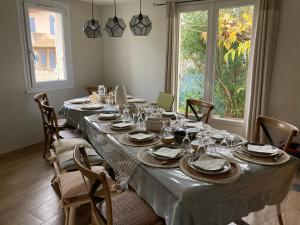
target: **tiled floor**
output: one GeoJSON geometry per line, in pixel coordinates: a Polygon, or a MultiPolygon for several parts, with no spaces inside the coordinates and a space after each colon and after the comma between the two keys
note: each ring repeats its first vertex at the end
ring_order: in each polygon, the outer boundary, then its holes
{"type": "MultiPolygon", "coordinates": [[[[0,225],[64,225],[64,212],[59,206],[59,199],[57,195],[50,185],[50,181],[54,174],[53,168],[42,157],[42,145],[37,145],[26,149],[0,156],[0,225]]],[[[300,225],[300,173],[298,173],[293,185],[293,190],[290,191],[286,201],[286,207],[284,208],[283,219],[285,225],[300,225]]],[[[250,225],[278,225],[277,217],[273,215],[275,211],[268,208],[257,213],[253,213],[245,219],[250,225]]],[[[88,214],[89,210],[88,206],[78,209],[77,224],[84,225],[89,224],[88,214]]]]}

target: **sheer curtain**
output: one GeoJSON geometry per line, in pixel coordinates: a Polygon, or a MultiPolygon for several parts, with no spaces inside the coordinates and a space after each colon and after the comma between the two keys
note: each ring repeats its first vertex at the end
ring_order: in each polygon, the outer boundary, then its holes
{"type": "Polygon", "coordinates": [[[165,92],[171,94],[175,94],[175,92],[177,84],[177,79],[176,75],[177,65],[176,61],[177,59],[177,47],[178,43],[177,32],[177,17],[176,6],[175,1],[171,0],[173,1],[167,1],[166,4],[167,8],[168,28],[168,32],[167,53],[166,65],[165,84],[165,92]]]}
{"type": "Polygon", "coordinates": [[[276,45],[276,40],[278,27],[280,6],[281,0],[260,0],[258,12],[257,26],[253,58],[252,77],[250,88],[250,93],[251,93],[249,105],[249,111],[247,127],[247,139],[253,142],[254,138],[255,126],[256,119],[258,115],[266,115],[268,106],[270,86],[276,45]]]}

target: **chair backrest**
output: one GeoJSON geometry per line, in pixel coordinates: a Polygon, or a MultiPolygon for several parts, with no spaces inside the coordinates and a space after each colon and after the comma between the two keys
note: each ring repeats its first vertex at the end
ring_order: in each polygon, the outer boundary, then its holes
{"type": "Polygon", "coordinates": [[[53,106],[49,106],[49,103],[47,99],[41,101],[41,110],[43,118],[44,126],[44,130],[45,128],[50,135],[51,133],[51,138],[53,135],[57,138],[55,139],[60,139],[59,135],[59,131],[58,126],[57,117],[53,106]]]}
{"type": "Polygon", "coordinates": [[[186,102],[186,110],[185,115],[187,119],[189,115],[189,107],[193,113],[198,121],[202,121],[207,124],[209,120],[211,113],[214,107],[215,106],[211,103],[199,100],[193,99],[187,99],[186,102]]]}
{"type": "Polygon", "coordinates": [[[75,163],[79,171],[82,173],[83,177],[88,179],[88,183],[86,183],[86,186],[89,187],[89,194],[91,201],[91,209],[94,222],[98,225],[112,225],[113,223],[112,210],[112,206],[110,192],[108,182],[106,176],[104,172],[98,174],[92,171],[88,159],[85,149],[82,147],[76,146],[74,150],[74,155],[73,153],[75,163]],[[106,204],[106,218],[103,216],[97,207],[97,204],[104,200],[106,204]],[[103,194],[100,198],[96,193],[101,184],[103,188],[103,194]]]}
{"type": "Polygon", "coordinates": [[[87,86],[89,87],[85,87],[85,89],[89,94],[90,96],[93,92],[97,92],[98,91],[98,87],[94,86],[87,86]]]}
{"type": "Polygon", "coordinates": [[[173,104],[174,100],[174,95],[169,94],[162,92],[160,92],[157,102],[157,105],[158,107],[163,109],[167,111],[171,111],[172,109],[173,104]]]}
{"type": "Polygon", "coordinates": [[[46,93],[40,93],[34,96],[34,101],[37,103],[41,113],[43,123],[44,129],[45,132],[45,125],[44,127],[45,120],[44,115],[42,111],[42,107],[41,105],[42,101],[46,100],[49,103],[48,97],[46,93]]]}
{"type": "Polygon", "coordinates": [[[284,146],[282,150],[287,151],[289,147],[294,136],[297,136],[299,133],[299,129],[296,127],[286,122],[269,117],[263,116],[262,117],[261,115],[257,117],[256,124],[255,138],[255,142],[259,142],[260,140],[261,133],[259,132],[262,130],[267,140],[271,145],[276,146],[276,142],[275,144],[272,135],[271,137],[270,128],[271,128],[276,131],[276,132],[281,134],[285,134],[286,138],[284,141],[284,146]]]}

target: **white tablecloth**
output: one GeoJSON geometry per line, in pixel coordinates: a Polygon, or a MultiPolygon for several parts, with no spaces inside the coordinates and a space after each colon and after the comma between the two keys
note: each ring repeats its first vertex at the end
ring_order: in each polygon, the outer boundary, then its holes
{"type": "MultiPolygon", "coordinates": [[[[118,135],[109,135],[101,133],[98,129],[101,123],[90,122],[95,119],[91,116],[85,118],[84,131],[87,136],[100,155],[110,164],[115,171],[117,180],[123,184],[127,183],[136,190],[139,196],[149,203],[158,215],[165,219],[167,225],[200,225],[227,224],[240,218],[248,215],[250,212],[260,210],[266,205],[272,205],[279,204],[284,198],[289,189],[298,166],[298,162],[295,158],[291,158],[287,163],[279,166],[263,166],[241,161],[237,159],[243,169],[243,173],[240,179],[233,183],[224,185],[215,185],[195,180],[182,173],[179,168],[175,169],[161,169],[149,167],[139,162],[137,158],[137,152],[146,148],[129,147],[118,143],[117,139],[118,135]]],[[[233,157],[229,150],[224,149],[223,153],[230,157],[233,157]]]]}

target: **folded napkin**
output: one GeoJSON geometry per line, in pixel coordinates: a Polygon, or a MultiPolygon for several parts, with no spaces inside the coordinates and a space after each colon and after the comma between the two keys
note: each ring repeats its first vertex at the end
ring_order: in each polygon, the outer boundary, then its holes
{"type": "Polygon", "coordinates": [[[170,117],[175,116],[176,116],[176,113],[174,112],[163,112],[162,115],[165,116],[170,116],[168,117],[172,116],[170,117]]]}
{"type": "Polygon", "coordinates": [[[201,169],[209,171],[214,171],[221,170],[224,166],[226,162],[226,160],[222,159],[217,159],[207,156],[205,156],[198,159],[198,160],[193,162],[193,165],[201,169]]]}
{"type": "Polygon", "coordinates": [[[171,158],[175,158],[181,151],[181,149],[175,149],[164,147],[161,148],[154,152],[155,155],[171,158]]]}
{"type": "Polygon", "coordinates": [[[99,109],[103,107],[103,105],[99,104],[87,104],[83,106],[82,105],[81,109],[91,109],[91,110],[95,109],[99,109]]]}
{"type": "Polygon", "coordinates": [[[142,103],[146,101],[144,99],[134,98],[133,99],[129,99],[128,102],[129,103],[142,103]]]}
{"type": "Polygon", "coordinates": [[[99,118],[110,119],[108,118],[113,118],[117,116],[117,114],[113,113],[114,114],[110,113],[101,113],[100,115],[99,113],[99,118]]]}
{"type": "Polygon", "coordinates": [[[153,134],[138,133],[132,135],[128,135],[130,138],[138,140],[142,140],[147,139],[153,137],[153,134]]]}
{"type": "Polygon", "coordinates": [[[278,149],[270,145],[266,145],[260,146],[262,145],[256,145],[248,144],[248,151],[259,153],[271,154],[275,154],[277,151],[278,153],[278,149]]]}
{"type": "Polygon", "coordinates": [[[111,125],[115,127],[121,128],[128,127],[134,124],[130,123],[124,122],[119,122],[121,123],[111,124],[111,125]]]}

